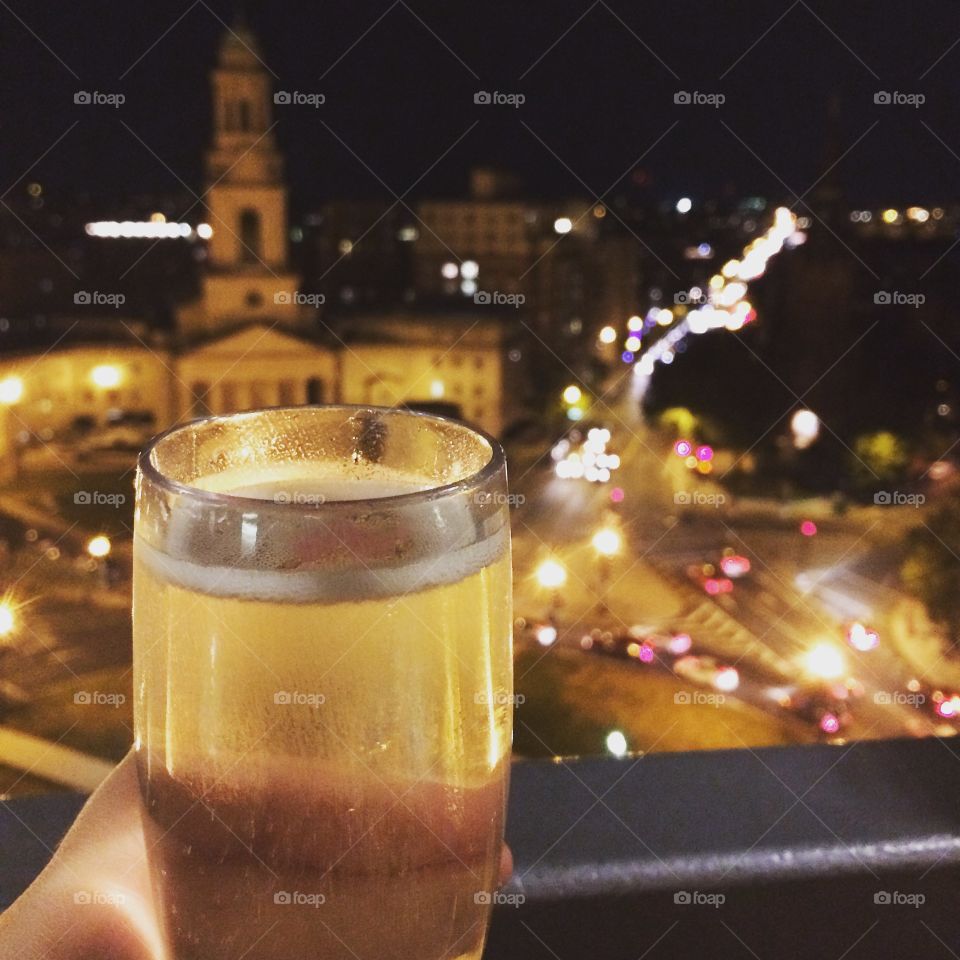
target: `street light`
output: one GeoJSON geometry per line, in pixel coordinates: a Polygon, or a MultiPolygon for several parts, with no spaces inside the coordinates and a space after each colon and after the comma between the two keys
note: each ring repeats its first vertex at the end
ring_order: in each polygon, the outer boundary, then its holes
{"type": "Polygon", "coordinates": [[[9,599],[0,600],[0,638],[4,638],[10,635],[16,629],[16,617],[13,603],[9,599]]]}
{"type": "Polygon", "coordinates": [[[86,548],[89,555],[96,559],[101,559],[107,557],[111,551],[112,546],[109,538],[104,535],[96,535],[87,544],[86,548]]]}
{"type": "Polygon", "coordinates": [[[599,581],[599,599],[597,605],[598,610],[601,615],[608,614],[608,595],[610,575],[610,562],[613,557],[620,552],[622,540],[619,532],[611,527],[604,527],[597,531],[592,538],[592,545],[597,554],[599,581]]]}
{"type": "Polygon", "coordinates": [[[16,404],[21,400],[24,390],[24,384],[22,378],[18,376],[9,376],[0,381],[0,403],[10,405],[16,404]]]}
{"type": "Polygon", "coordinates": [[[599,555],[604,558],[609,558],[616,555],[621,550],[621,536],[617,531],[608,527],[600,530],[595,533],[592,539],[592,545],[599,555]]]}
{"type": "Polygon", "coordinates": [[[540,564],[536,572],[537,580],[543,588],[550,591],[550,597],[547,618],[554,632],[553,640],[556,639],[557,612],[563,601],[560,591],[567,579],[567,573],[564,567],[557,561],[553,559],[547,559],[540,564]]]}
{"type": "Polygon", "coordinates": [[[554,560],[546,560],[538,567],[536,575],[538,580],[543,587],[549,589],[557,589],[561,587],[566,583],[567,575],[565,568],[558,562],[554,560]]]}
{"type": "Polygon", "coordinates": [[[842,676],[846,670],[845,658],[839,649],[827,643],[820,643],[813,647],[806,655],[804,659],[804,665],[806,669],[812,676],[826,680],[835,680],[842,676]]]}

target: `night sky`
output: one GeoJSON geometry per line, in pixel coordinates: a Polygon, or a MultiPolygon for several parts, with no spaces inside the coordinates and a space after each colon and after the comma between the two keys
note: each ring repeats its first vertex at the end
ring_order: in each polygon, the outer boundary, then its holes
{"type": "MultiPolygon", "coordinates": [[[[956,199],[960,180],[960,111],[956,110],[960,64],[960,11],[955,4],[928,0],[832,3],[749,0],[721,4],[680,0],[658,4],[578,0],[457,4],[435,0],[374,1],[248,3],[276,88],[326,95],[323,107],[291,106],[278,110],[277,136],[287,156],[295,208],[302,210],[334,197],[390,198],[404,193],[447,151],[409,196],[461,194],[471,165],[491,164],[515,169],[530,196],[598,195],[630,186],[637,200],[761,193],[779,197],[806,191],[824,168],[827,103],[832,93],[841,96],[840,150],[853,147],[837,168],[849,202],[858,205],[946,202],[956,199]],[[473,104],[475,90],[524,94],[521,107],[473,104]],[[725,94],[721,107],[674,104],[678,90],[725,94]],[[925,94],[923,106],[875,105],[874,93],[880,91],[925,94]]],[[[225,21],[232,21],[236,4],[222,0],[109,0],[45,5],[9,0],[0,4],[0,192],[39,179],[49,194],[87,191],[107,201],[138,193],[169,193],[202,185],[201,155],[209,135],[209,71],[225,21]],[[122,107],[74,105],[75,90],[125,94],[122,107]]]]}

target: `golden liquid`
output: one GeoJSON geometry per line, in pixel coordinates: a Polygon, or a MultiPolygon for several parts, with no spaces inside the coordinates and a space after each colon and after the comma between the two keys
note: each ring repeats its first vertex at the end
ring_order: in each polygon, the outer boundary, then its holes
{"type": "Polygon", "coordinates": [[[448,960],[480,957],[499,862],[511,737],[510,569],[508,552],[462,579],[390,596],[320,603],[233,596],[213,582],[206,593],[169,582],[150,560],[150,548],[137,544],[134,581],[134,657],[137,747],[154,881],[163,906],[171,958],[271,960],[317,957],[323,960],[448,960]]]}

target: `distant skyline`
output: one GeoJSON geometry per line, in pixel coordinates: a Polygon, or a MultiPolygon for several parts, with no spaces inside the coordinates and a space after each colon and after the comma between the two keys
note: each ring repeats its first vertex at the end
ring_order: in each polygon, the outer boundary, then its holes
{"type": "MultiPolygon", "coordinates": [[[[472,166],[491,165],[516,171],[528,196],[602,195],[626,190],[650,200],[735,194],[803,195],[824,171],[827,152],[827,104],[832,94],[841,98],[837,175],[852,206],[952,201],[960,195],[960,117],[955,110],[960,56],[960,22],[946,2],[765,3],[753,0],[732,6],[687,2],[641,7],[618,0],[553,0],[524,5],[496,2],[464,8],[431,0],[386,0],[365,4],[292,0],[283,4],[246,3],[276,90],[325,95],[323,106],[281,105],[275,108],[276,134],[284,154],[295,207],[300,211],[337,198],[385,199],[465,193],[472,166]],[[477,90],[524,95],[522,106],[474,104],[477,90]],[[874,103],[879,91],[925,96],[922,106],[874,103]],[[721,106],[674,103],[679,91],[725,96],[721,106]]],[[[224,25],[235,20],[237,4],[212,0],[159,0],[145,7],[109,0],[96,6],[39,7],[13,0],[0,8],[0,193],[38,179],[53,193],[88,191],[104,199],[203,188],[202,158],[210,136],[208,75],[224,25]],[[124,95],[121,107],[74,103],[77,90],[124,95]]]]}

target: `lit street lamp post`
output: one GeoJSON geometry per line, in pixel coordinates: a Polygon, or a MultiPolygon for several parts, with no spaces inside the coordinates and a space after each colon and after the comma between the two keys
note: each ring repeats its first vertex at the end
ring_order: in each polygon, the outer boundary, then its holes
{"type": "Polygon", "coordinates": [[[541,586],[550,592],[550,598],[547,617],[548,621],[555,627],[557,626],[558,610],[563,603],[563,598],[560,592],[567,579],[566,569],[556,560],[548,559],[537,568],[536,576],[541,586]]]}
{"type": "Polygon", "coordinates": [[[599,593],[598,610],[601,615],[609,614],[608,597],[612,558],[620,552],[622,540],[619,532],[611,527],[604,527],[595,533],[592,539],[592,545],[597,555],[599,587],[599,593]]]}

